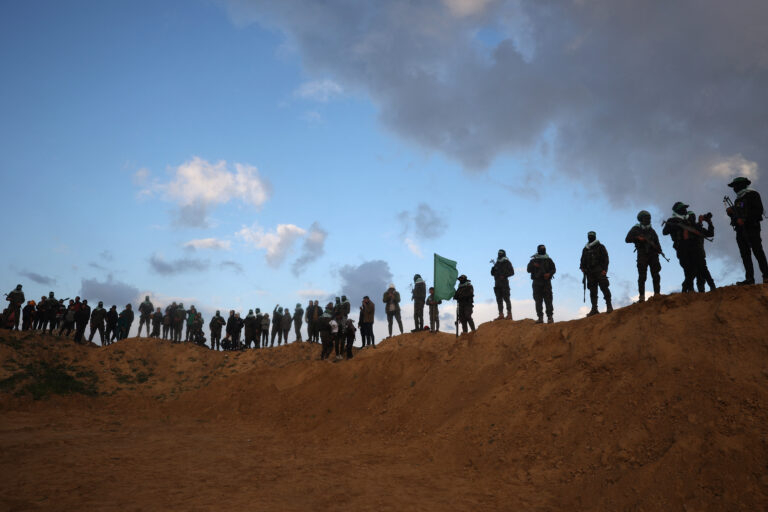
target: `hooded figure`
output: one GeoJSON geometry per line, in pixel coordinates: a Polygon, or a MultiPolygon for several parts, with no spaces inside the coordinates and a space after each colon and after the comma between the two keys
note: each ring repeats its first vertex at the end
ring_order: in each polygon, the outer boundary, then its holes
{"type": "Polygon", "coordinates": [[[412,299],[414,303],[414,319],[415,327],[414,331],[421,331],[424,327],[424,322],[423,313],[426,297],[426,284],[419,274],[415,274],[413,278],[414,283],[412,293],[412,299]]]}
{"type": "Polygon", "coordinates": [[[543,323],[543,313],[542,302],[546,307],[547,323],[553,323],[553,315],[552,292],[551,280],[556,272],[555,262],[547,255],[545,246],[542,244],[537,247],[537,253],[532,255],[527,267],[527,272],[530,273],[532,281],[533,297],[535,302],[537,317],[537,323],[543,323]]]}
{"type": "Polygon", "coordinates": [[[507,311],[506,319],[512,319],[510,292],[509,283],[508,279],[514,275],[514,268],[507,256],[505,250],[500,249],[496,259],[490,272],[494,279],[494,291],[496,299],[498,311],[498,316],[497,320],[503,319],[503,306],[506,305],[507,311]]]}
{"type": "Polygon", "coordinates": [[[600,288],[606,303],[606,312],[609,313],[613,311],[611,300],[611,294],[607,274],[609,262],[609,257],[606,248],[597,240],[595,231],[588,232],[588,241],[582,251],[580,263],[580,269],[583,273],[586,280],[586,285],[590,292],[590,296],[592,308],[586,316],[592,316],[599,313],[597,304],[598,296],[597,289],[600,288]]]}

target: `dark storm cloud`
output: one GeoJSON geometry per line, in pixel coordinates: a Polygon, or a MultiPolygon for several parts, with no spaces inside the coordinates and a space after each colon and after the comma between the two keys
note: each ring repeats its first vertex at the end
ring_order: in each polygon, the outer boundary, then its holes
{"type": "Polygon", "coordinates": [[[191,258],[182,258],[169,261],[165,261],[161,256],[154,254],[149,258],[150,268],[156,273],[163,275],[172,275],[194,271],[206,271],[210,263],[206,260],[202,260],[191,258]]]}
{"type": "Polygon", "coordinates": [[[324,245],[328,234],[317,222],[313,222],[308,231],[304,239],[300,256],[292,265],[292,273],[297,276],[303,272],[306,266],[320,258],[324,253],[324,245]]]}
{"type": "Polygon", "coordinates": [[[363,297],[367,295],[376,305],[376,316],[380,318],[386,317],[381,303],[380,298],[394,278],[388,263],[382,260],[371,260],[358,265],[346,265],[340,268],[338,272],[341,282],[341,290],[339,295],[346,295],[352,306],[352,317],[357,311],[363,297]]]}
{"type": "Polygon", "coordinates": [[[240,23],[257,22],[282,31],[312,76],[335,79],[346,90],[366,93],[378,106],[382,122],[403,138],[456,159],[470,170],[483,170],[501,153],[525,153],[540,145],[546,133],[552,143],[549,155],[559,174],[585,183],[616,205],[657,205],[665,211],[679,198],[702,210],[715,208],[729,178],[738,173],[755,173],[768,162],[768,35],[768,4],[763,0],[678,0],[600,0],[580,1],[528,0],[438,0],[381,2],[229,0],[231,16],[240,23]]]}
{"type": "Polygon", "coordinates": [[[134,303],[138,301],[139,297],[139,288],[113,279],[112,275],[109,275],[105,281],[100,281],[96,279],[82,279],[79,296],[87,300],[95,305],[99,301],[103,301],[105,306],[108,307],[114,304],[121,308],[128,303],[134,303]]]}
{"type": "Polygon", "coordinates": [[[56,280],[54,278],[42,275],[34,272],[28,271],[19,271],[18,274],[23,277],[25,277],[36,283],[44,285],[52,286],[56,284],[56,280]]]}

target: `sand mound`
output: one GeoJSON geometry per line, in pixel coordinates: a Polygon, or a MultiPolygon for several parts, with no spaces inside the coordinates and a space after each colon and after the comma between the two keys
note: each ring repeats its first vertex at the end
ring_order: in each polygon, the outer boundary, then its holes
{"type": "Polygon", "coordinates": [[[0,333],[0,472],[0,509],[281,510],[763,510],[768,504],[768,287],[724,288],[711,293],[667,296],[587,319],[541,326],[529,321],[502,321],[481,325],[477,333],[457,339],[449,334],[410,334],[386,340],[375,350],[358,351],[353,360],[335,363],[317,361],[319,346],[303,344],[234,354],[152,340],[128,339],[106,348],[79,346],[59,338],[23,333],[0,333]]]}

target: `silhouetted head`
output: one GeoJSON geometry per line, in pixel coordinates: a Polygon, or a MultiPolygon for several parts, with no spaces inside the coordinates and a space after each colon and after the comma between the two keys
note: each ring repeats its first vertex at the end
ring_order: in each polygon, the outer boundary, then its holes
{"type": "Polygon", "coordinates": [[[590,243],[595,241],[596,239],[596,234],[594,231],[590,231],[589,233],[588,231],[588,240],[590,243]]]}
{"type": "Polygon", "coordinates": [[[643,225],[650,225],[651,221],[651,215],[648,211],[644,210],[641,210],[637,215],[637,220],[643,225]]]}
{"type": "Polygon", "coordinates": [[[727,185],[732,188],[733,188],[735,192],[739,192],[749,186],[751,182],[748,178],[744,177],[738,177],[734,179],[727,185]]]}
{"type": "Polygon", "coordinates": [[[545,255],[546,253],[546,248],[544,244],[541,244],[537,246],[537,253],[540,255],[545,255]]]}
{"type": "Polygon", "coordinates": [[[672,210],[676,213],[680,215],[685,215],[689,206],[690,205],[678,201],[673,205],[672,210]]]}

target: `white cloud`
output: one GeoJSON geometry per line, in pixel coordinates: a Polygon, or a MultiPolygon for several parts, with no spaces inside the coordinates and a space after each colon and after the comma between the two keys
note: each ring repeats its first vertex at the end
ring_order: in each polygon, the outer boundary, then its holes
{"type": "Polygon", "coordinates": [[[415,255],[420,258],[424,258],[420,248],[418,244],[411,239],[406,237],[404,240],[404,242],[410,251],[415,255]]]}
{"type": "Polygon", "coordinates": [[[301,297],[307,299],[305,298],[320,300],[320,298],[330,295],[330,293],[324,290],[320,289],[303,289],[297,291],[296,294],[301,297]]]}
{"type": "Polygon", "coordinates": [[[246,242],[257,248],[266,250],[266,260],[269,265],[276,268],[280,266],[294,246],[294,242],[306,234],[306,230],[295,225],[291,224],[279,224],[274,232],[267,232],[261,227],[255,224],[250,227],[244,227],[235,234],[246,242]]]}
{"type": "Polygon", "coordinates": [[[457,17],[463,17],[481,13],[485,10],[485,8],[492,0],[443,0],[443,2],[449,9],[452,14],[457,17]]]}
{"type": "Polygon", "coordinates": [[[248,164],[236,163],[230,168],[226,161],[212,163],[195,156],[192,160],[172,169],[173,179],[168,183],[147,183],[149,176],[148,171],[142,170],[137,171],[135,181],[144,183],[144,188],[139,195],[150,195],[155,192],[159,193],[167,200],[177,203],[179,207],[177,220],[179,224],[189,226],[207,226],[207,214],[210,207],[236,200],[259,208],[269,199],[271,188],[268,182],[260,176],[257,168],[248,164]]]}
{"type": "Polygon", "coordinates": [[[752,161],[745,159],[740,153],[720,160],[711,166],[710,171],[712,175],[721,178],[729,179],[738,176],[743,176],[754,180],[758,175],[758,166],[757,162],[752,161]]]}
{"type": "Polygon", "coordinates": [[[215,238],[205,238],[203,239],[194,239],[187,242],[183,245],[185,248],[196,249],[206,249],[229,250],[231,247],[231,242],[227,240],[222,240],[215,238]]]}
{"type": "Polygon", "coordinates": [[[344,89],[334,81],[327,79],[323,80],[316,80],[303,83],[298,87],[294,93],[294,95],[303,99],[312,100],[322,102],[326,102],[333,98],[342,94],[344,89]]]}

